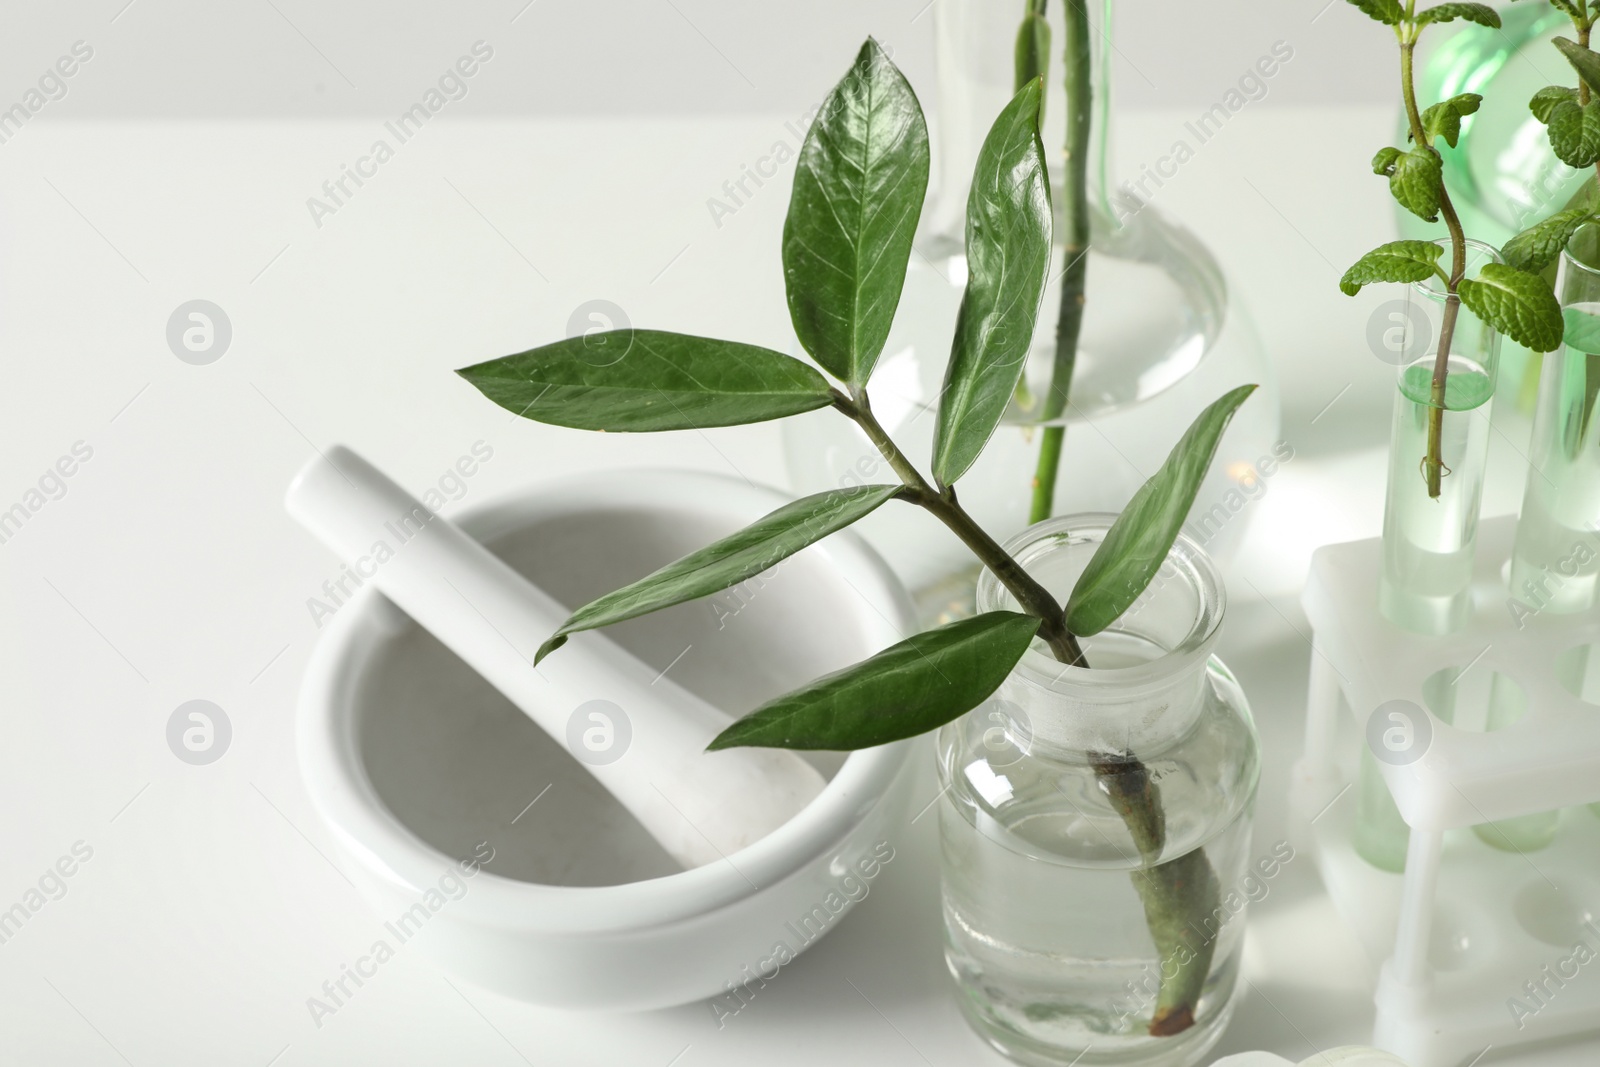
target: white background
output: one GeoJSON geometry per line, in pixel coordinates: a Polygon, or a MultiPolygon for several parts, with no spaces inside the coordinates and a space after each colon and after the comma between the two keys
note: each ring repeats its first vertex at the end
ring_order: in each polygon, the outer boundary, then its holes
{"type": "MultiPolygon", "coordinates": [[[[776,181],[719,228],[704,203],[836,79],[867,32],[898,42],[909,76],[931,89],[929,17],[919,0],[776,5],[697,0],[314,5],[302,2],[12,3],[0,44],[0,103],[9,103],[77,39],[92,43],[94,57],[0,154],[0,509],[16,501],[78,440],[94,455],[0,552],[0,826],[0,909],[81,839],[95,855],[0,953],[0,1062],[24,1064],[665,1064],[997,1062],[957,1018],[939,959],[931,820],[921,820],[863,908],[721,1032],[704,1005],[604,1020],[564,1015],[449,986],[424,959],[398,958],[332,1021],[315,1028],[304,1001],[369,943],[378,924],[335,869],[294,767],[291,722],[296,685],[317,632],[304,604],[338,563],[282,514],[281,490],[315,448],[347,441],[419,492],[480,438],[496,449],[465,495],[469,503],[575,470],[677,463],[784,483],[778,439],[771,426],[630,441],[513,422],[456,379],[453,368],[559,337],[579,303],[604,297],[642,323],[788,347],[778,252],[787,189],[776,181]],[[314,226],[304,202],[478,38],[497,49],[464,100],[450,105],[336,215],[314,226]],[[179,763],[163,736],[172,709],[196,697],[217,702],[234,724],[230,751],[208,768],[179,763]],[[172,309],[195,297],[219,303],[234,326],[230,351],[209,367],[180,363],[164,340],[172,309]]],[[[1196,108],[1213,100],[1275,39],[1292,40],[1298,57],[1157,198],[1214,248],[1253,309],[1283,385],[1284,435],[1297,452],[1258,502],[1222,650],[1254,700],[1268,756],[1258,842],[1284,838],[1283,787],[1299,743],[1307,644],[1294,596],[1316,544],[1377,534],[1391,372],[1366,351],[1367,303],[1342,298],[1333,284],[1345,264],[1393,232],[1391,203],[1366,161],[1391,135],[1389,39],[1345,4],[1140,2],[1122,7],[1118,159],[1128,169],[1163,152],[1196,108]]],[[[1268,1047],[1295,1058],[1367,1036],[1370,975],[1301,858],[1253,913],[1240,1014],[1223,1048],[1268,1047]]],[[[1486,512],[1514,511],[1519,494],[1514,449],[1498,441],[1486,512]]]]}

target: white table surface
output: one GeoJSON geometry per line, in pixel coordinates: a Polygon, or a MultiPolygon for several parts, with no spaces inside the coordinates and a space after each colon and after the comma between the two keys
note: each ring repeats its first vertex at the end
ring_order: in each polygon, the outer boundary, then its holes
{"type": "MultiPolygon", "coordinates": [[[[81,840],[94,854],[0,951],[0,1061],[9,1064],[676,1064],[999,1064],[957,1016],[940,955],[933,819],[919,820],[861,908],[720,1030],[705,1004],[613,1018],[562,1014],[450,984],[422,956],[401,954],[319,1029],[305,1001],[370,943],[380,926],[336,869],[292,758],[295,687],[317,632],[305,603],[338,564],[282,513],[281,490],[315,448],[346,441],[419,490],[481,438],[495,454],[468,483],[468,502],[575,470],[670,463],[785,483],[777,434],[771,426],[642,438],[590,435],[510,419],[449,373],[452,368],[563,336],[572,309],[593,297],[616,301],[635,322],[788,347],[778,250],[789,171],[716,227],[704,201],[787,131],[779,117],[562,123],[437,119],[318,229],[304,203],[383,132],[378,121],[234,124],[39,122],[0,149],[3,384],[0,401],[0,511],[81,440],[94,454],[0,551],[0,712],[1,910],[81,840]],[[222,760],[197,768],[173,758],[163,732],[176,705],[199,697],[224,707],[235,734],[222,760]],[[163,336],[172,309],[195,297],[219,303],[235,331],[229,351],[208,367],[179,362],[163,336]]],[[[1210,242],[1253,307],[1281,379],[1292,460],[1258,502],[1221,649],[1253,700],[1267,755],[1256,841],[1263,850],[1286,836],[1283,795],[1300,739],[1308,645],[1295,597],[1314,546],[1378,532],[1391,371],[1365,351],[1366,304],[1337,294],[1338,271],[1393,228],[1386,191],[1364,164],[1391,129],[1387,111],[1280,108],[1241,112],[1156,198],[1210,242]]],[[[1368,966],[1334,914],[1303,851],[1251,913],[1238,1015],[1219,1052],[1266,1047],[1295,1059],[1366,1038],[1372,1015],[1368,966]]],[[[1143,111],[1121,121],[1119,155],[1127,167],[1162,153],[1188,115],[1143,111]]],[[[1520,492],[1512,438],[1497,440],[1487,511],[1514,511],[1520,492]]],[[[1524,1064],[1592,1063],[1594,1044],[1517,1055],[1524,1064]]]]}

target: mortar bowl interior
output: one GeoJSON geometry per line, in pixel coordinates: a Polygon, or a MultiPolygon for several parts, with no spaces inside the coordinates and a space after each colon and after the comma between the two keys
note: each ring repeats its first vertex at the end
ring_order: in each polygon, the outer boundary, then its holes
{"type": "MultiPolygon", "coordinates": [[[[418,941],[447,969],[484,987],[537,1002],[589,1008],[655,1007],[714,995],[744,962],[758,962],[784,918],[800,912],[895,823],[907,788],[907,743],[853,753],[805,753],[830,782],[822,794],[784,826],[723,861],[685,872],[571,755],[445,647],[369,586],[341,607],[319,641],[302,692],[298,744],[306,784],[350,871],[382,919],[405,913],[454,863],[493,852],[459,898],[447,897],[418,941]]],[[[611,627],[606,635],[654,669],[735,716],[823,674],[859,660],[912,632],[912,608],[900,583],[865,544],[848,534],[831,537],[731,591],[611,627]]],[[[713,475],[663,470],[584,476],[464,510],[451,518],[561,603],[573,608],[738,529],[784,503],[782,494],[713,475]]]]}

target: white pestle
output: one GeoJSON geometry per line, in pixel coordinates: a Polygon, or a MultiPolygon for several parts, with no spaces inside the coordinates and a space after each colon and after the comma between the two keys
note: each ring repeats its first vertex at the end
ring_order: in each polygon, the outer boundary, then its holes
{"type": "MultiPolygon", "coordinates": [[[[380,541],[393,553],[364,578],[449,648],[569,751],[569,721],[584,703],[606,700],[623,710],[632,733],[615,762],[595,762],[593,752],[573,752],[588,769],[669,853],[688,869],[713,862],[751,844],[788,820],[820,793],[825,783],[818,771],[794,753],[779,749],[739,748],[707,753],[704,747],[733,720],[730,716],[679,686],[598,633],[581,633],[534,668],[532,654],[565,620],[570,612],[448,520],[434,513],[351,449],[336,445],[301,469],[285,495],[288,512],[349,563],[386,554],[374,550],[380,541]]],[[[585,717],[571,735],[579,740],[592,725],[585,717]]],[[[614,732],[611,743],[623,743],[623,734],[614,732]]]]}

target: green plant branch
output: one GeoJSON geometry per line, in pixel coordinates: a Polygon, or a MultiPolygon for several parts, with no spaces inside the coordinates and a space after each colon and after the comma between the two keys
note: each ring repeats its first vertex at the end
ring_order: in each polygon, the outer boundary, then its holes
{"type": "Polygon", "coordinates": [[[1016,598],[1025,612],[1043,620],[1038,634],[1049,645],[1057,659],[1072,666],[1089,666],[1077,639],[1066,628],[1063,610],[1052,595],[1022,568],[958,503],[953,488],[937,491],[901,451],[873,415],[866,392],[859,387],[852,387],[850,396],[835,391],[834,407],[857,423],[904,484],[911,490],[909,500],[925,509],[944,524],[986,565],[1016,598]]]}
{"type": "MultiPolygon", "coordinates": [[[[1162,974],[1148,1032],[1155,1036],[1173,1036],[1192,1027],[1214,951],[1214,941],[1204,936],[1204,923],[1218,907],[1218,880],[1202,848],[1161,864],[1156,862],[1164,846],[1164,813],[1159,792],[1143,763],[1132,753],[1091,753],[1096,774],[1148,866],[1129,872],[1145,911],[1147,923],[1162,960],[1162,974]]],[[[950,487],[939,493],[922,476],[874,418],[865,390],[854,388],[850,397],[836,392],[835,406],[858,424],[911,492],[910,500],[929,511],[957,535],[1015,596],[1026,612],[1043,620],[1039,633],[1060,662],[1076,666],[1089,667],[1076,637],[1067,629],[1058,603],[963,510],[950,487]]]]}
{"type": "MultiPolygon", "coordinates": [[[[1439,209],[1448,229],[1452,247],[1452,266],[1446,285],[1446,300],[1432,375],[1428,417],[1427,449],[1422,465],[1430,498],[1439,498],[1444,470],[1442,460],[1442,426],[1447,394],[1446,390],[1449,358],[1460,307],[1458,287],[1465,273],[1466,259],[1465,233],[1443,182],[1439,186],[1439,209]]],[[[1423,127],[1414,87],[1414,51],[1421,27],[1410,25],[1395,27],[1400,40],[1402,94],[1413,143],[1437,153],[1423,127]]],[[[1408,0],[1407,15],[1409,22],[1415,0],[1408,0]]]]}
{"type": "Polygon", "coordinates": [[[1084,310],[1090,229],[1087,170],[1093,104],[1091,46],[1087,0],[1062,0],[1066,24],[1064,57],[1067,91],[1066,134],[1063,181],[1067,230],[1063,251],[1064,267],[1056,330],[1054,363],[1041,414],[1044,427],[1032,488],[1029,523],[1036,523],[1050,517],[1054,510],[1054,496],[1066,426],[1053,423],[1062,418],[1067,408],[1084,310]]]}

